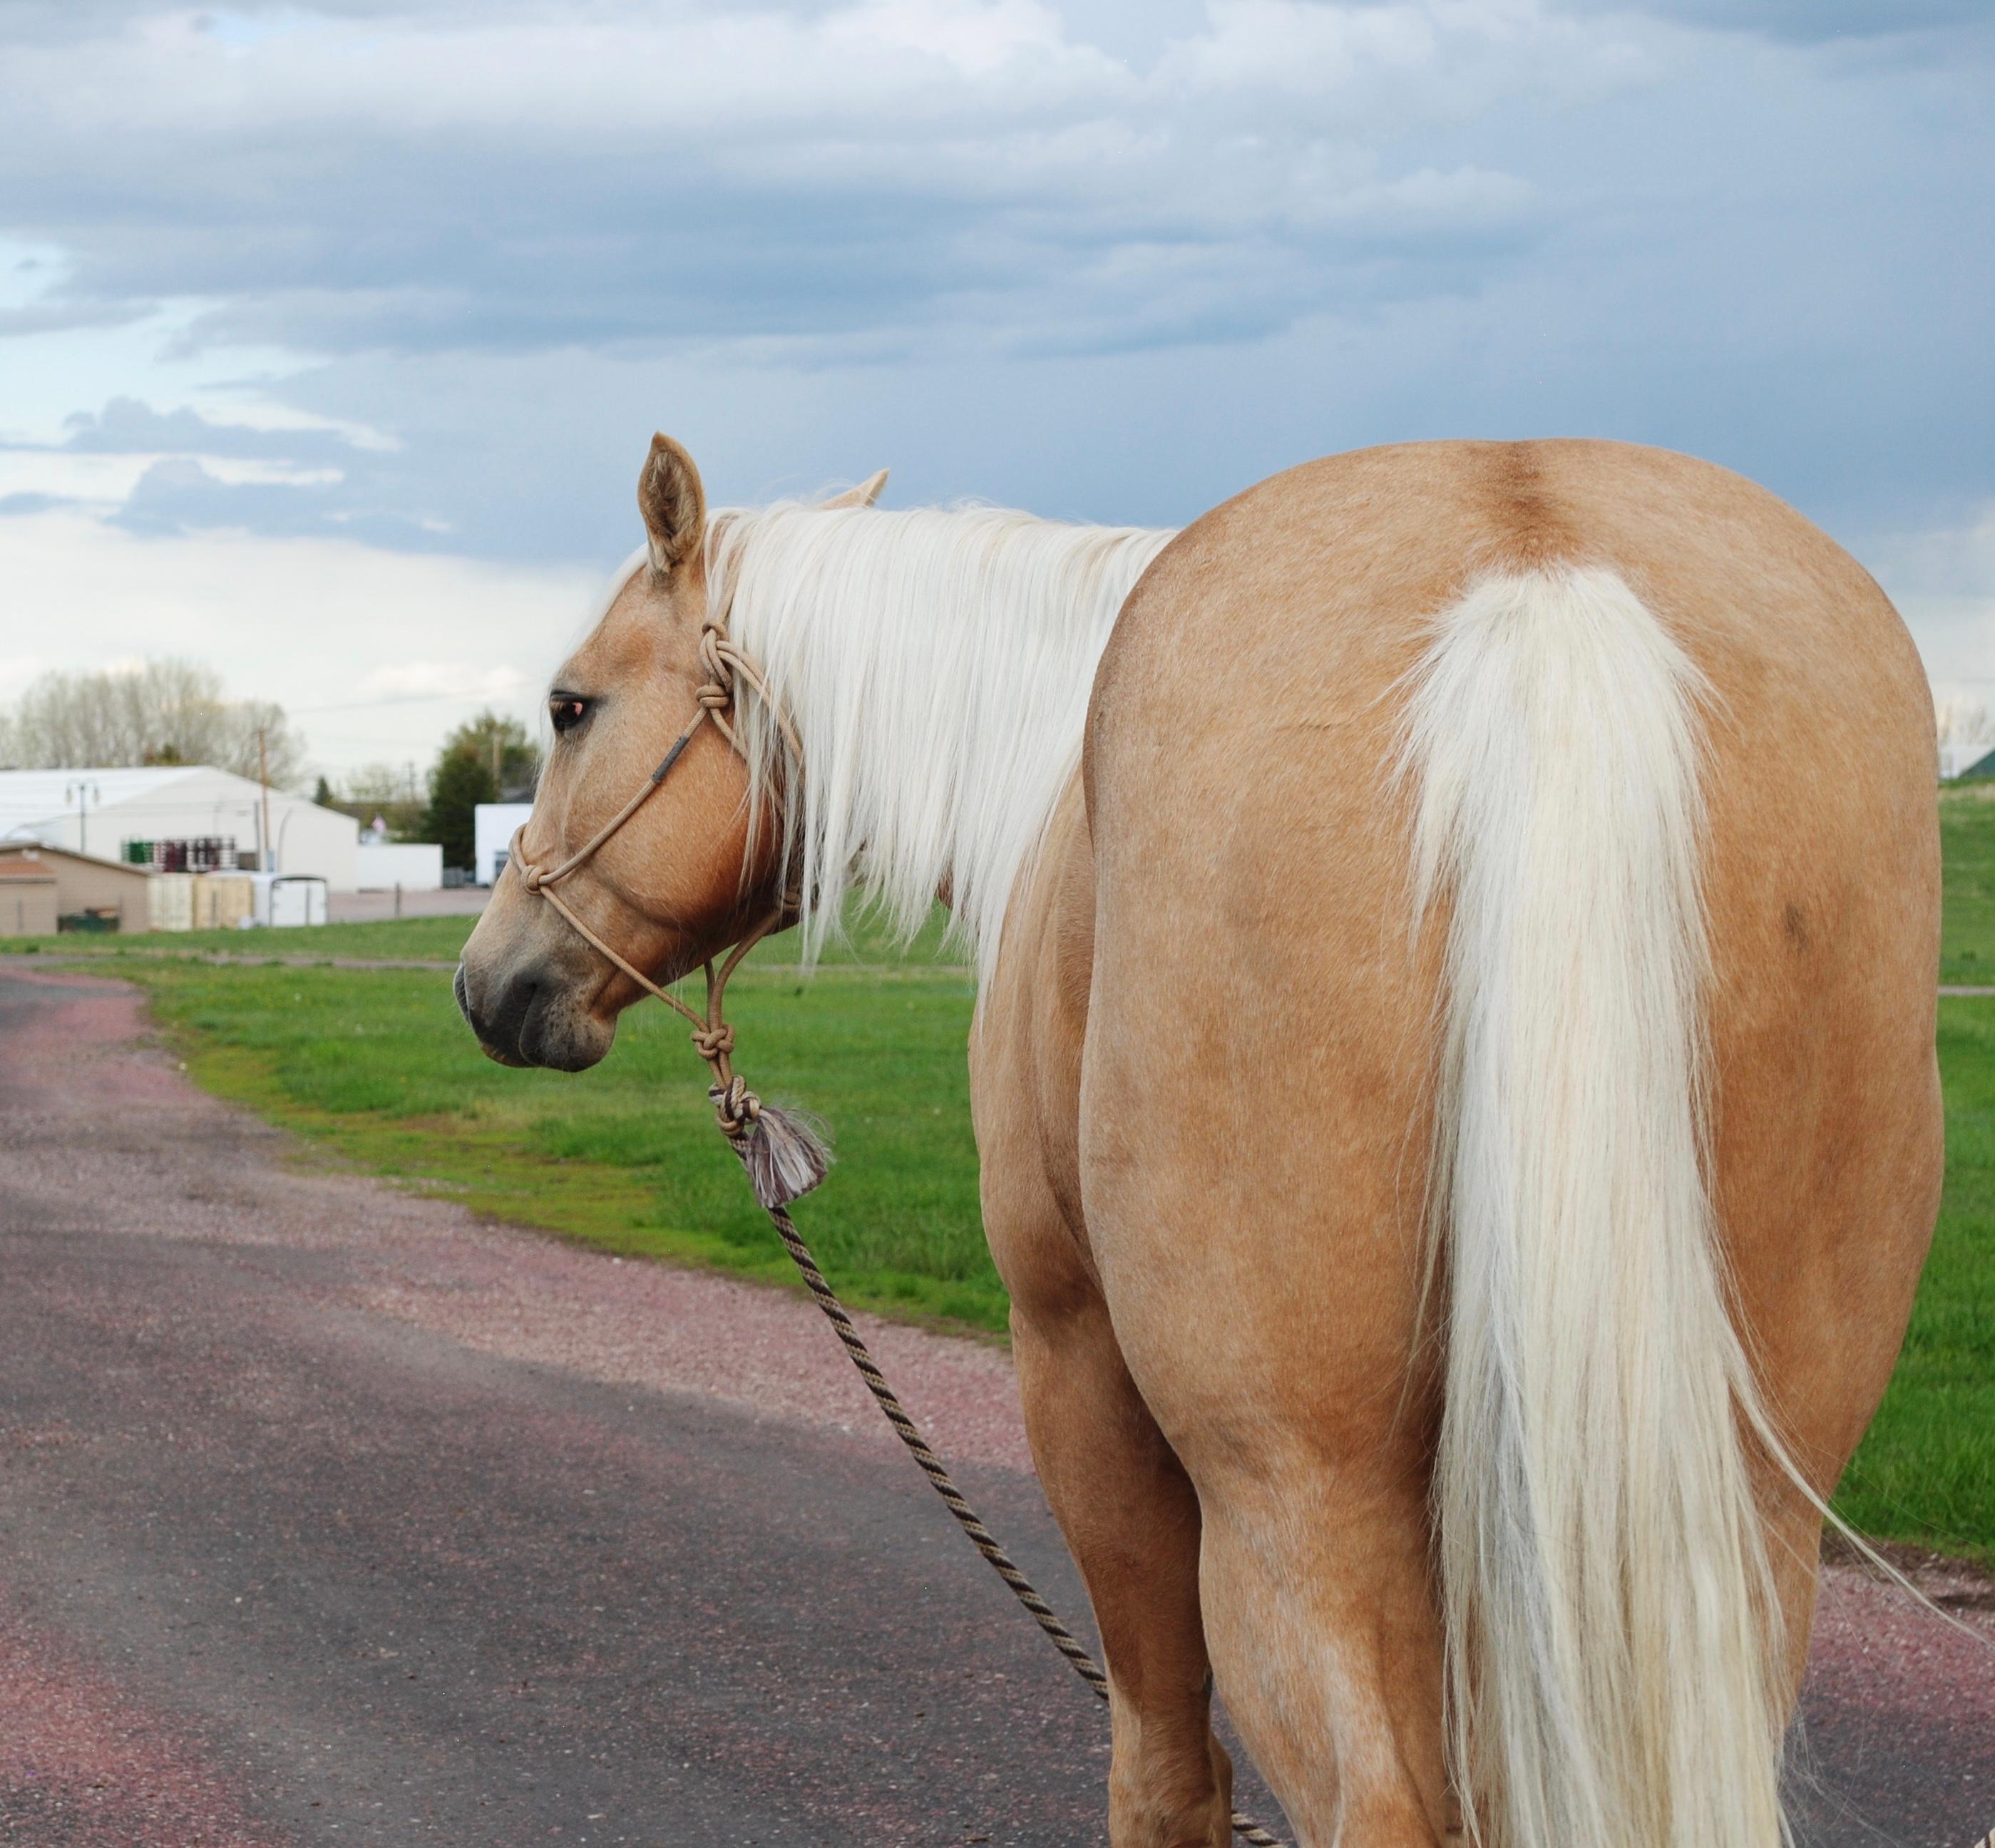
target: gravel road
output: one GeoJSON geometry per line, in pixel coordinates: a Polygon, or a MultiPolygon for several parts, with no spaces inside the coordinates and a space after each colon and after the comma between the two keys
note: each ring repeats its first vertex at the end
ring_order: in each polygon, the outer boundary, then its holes
{"type": "MultiPolygon", "coordinates": [[[[284,1137],[197,1093],[146,1036],[137,995],[122,984],[15,966],[0,976],[0,1842],[46,1848],[319,1848],[319,1844],[750,1843],[778,1848],[979,1843],[1056,1848],[1101,1840],[1106,1731],[1098,1712],[959,1537],[888,1436],[809,1304],[785,1293],[589,1254],[300,1160],[284,1137]]],[[[1828,1583],[1808,1699],[1811,1843],[1964,1848],[1995,1821],[1995,1655],[1846,1572],[1828,1583]]],[[[1083,1601],[1028,1471],[1008,1362],[995,1348],[869,1322],[885,1364],[977,1503],[1059,1606],[1077,1616],[1083,1601]]]]}

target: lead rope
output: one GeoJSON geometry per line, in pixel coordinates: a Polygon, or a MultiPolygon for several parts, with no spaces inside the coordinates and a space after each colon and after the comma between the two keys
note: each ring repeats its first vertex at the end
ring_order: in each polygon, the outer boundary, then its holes
{"type": "MultiPolygon", "coordinates": [[[[671,1008],[691,1024],[693,1046],[710,1067],[717,1125],[744,1166],[754,1191],[809,1292],[890,1425],[963,1533],[1087,1686],[1104,1702],[1109,1699],[1109,1678],[979,1518],[880,1369],[867,1345],[790,1216],[788,1204],[815,1187],[829,1170],[830,1155],[809,1120],[763,1104],[732,1067],[734,1032],[722,1012],[726,983],[754,945],[794,912],[788,899],[740,939],[717,969],[711,960],[703,965],[707,1005],[698,1012],[633,966],[589,928],[551,888],[587,860],[661,785],[701,725],[709,721],[739,750],[726,714],[737,673],[762,695],[795,753],[795,741],[754,667],[730,644],[717,622],[710,618],[702,629],[700,656],[710,678],[695,694],[699,709],[640,791],[577,851],[550,871],[530,863],[521,848],[524,827],[514,833],[510,854],[526,890],[547,900],[575,931],[641,989],[671,1008]]],[[[1254,1848],[1286,1848],[1281,1840],[1236,1811],[1229,1818],[1234,1834],[1254,1848]]]]}

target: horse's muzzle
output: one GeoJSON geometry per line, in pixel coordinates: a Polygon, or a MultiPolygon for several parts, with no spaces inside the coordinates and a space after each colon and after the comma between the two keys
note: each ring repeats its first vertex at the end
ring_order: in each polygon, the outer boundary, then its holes
{"type": "Polygon", "coordinates": [[[561,973],[536,961],[503,971],[476,972],[469,961],[459,964],[453,984],[457,1005],[488,1056],[506,1066],[579,1071],[596,1064],[606,1053],[614,1033],[592,1019],[573,998],[572,985],[561,973]]]}

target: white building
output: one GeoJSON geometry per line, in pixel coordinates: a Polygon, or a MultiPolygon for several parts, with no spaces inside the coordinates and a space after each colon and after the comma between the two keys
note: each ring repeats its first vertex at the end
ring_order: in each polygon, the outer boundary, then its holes
{"type": "Polygon", "coordinates": [[[476,804],[474,812],[474,864],[472,874],[476,883],[489,887],[493,885],[506,860],[513,833],[526,823],[532,811],[531,802],[476,804]]]}
{"type": "Polygon", "coordinates": [[[1938,747],[1939,779],[1945,781],[1966,776],[1985,777],[1995,776],[1995,742],[1984,740],[1973,743],[1942,743],[1938,747]]]}
{"type": "Polygon", "coordinates": [[[334,892],[355,890],[358,824],[352,818],[274,788],[267,792],[269,853],[263,838],[266,792],[256,781],[206,766],[0,771],[0,840],[35,840],[110,859],[122,859],[129,843],[218,840],[232,843],[241,863],[285,874],[317,876],[334,892]]]}
{"type": "Polygon", "coordinates": [[[368,830],[362,830],[357,854],[357,888],[366,892],[399,889],[407,891],[440,891],[443,883],[442,847],[438,843],[400,843],[370,840],[368,830]]]}

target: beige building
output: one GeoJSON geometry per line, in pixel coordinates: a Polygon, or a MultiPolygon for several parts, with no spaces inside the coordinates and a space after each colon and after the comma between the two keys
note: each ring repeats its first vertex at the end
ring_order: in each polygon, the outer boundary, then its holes
{"type": "MultiPolygon", "coordinates": [[[[121,933],[143,932],[149,928],[149,888],[152,876],[143,869],[39,842],[0,842],[0,876],[9,881],[0,894],[10,894],[34,884],[36,869],[52,883],[53,906],[42,929],[19,934],[51,934],[57,929],[56,917],[92,912],[115,918],[121,933]]],[[[0,924],[6,924],[14,908],[10,900],[0,912],[0,924]]]]}
{"type": "Polygon", "coordinates": [[[54,874],[38,861],[20,857],[0,857],[0,937],[46,936],[56,933],[58,906],[57,881],[54,874]]]}

